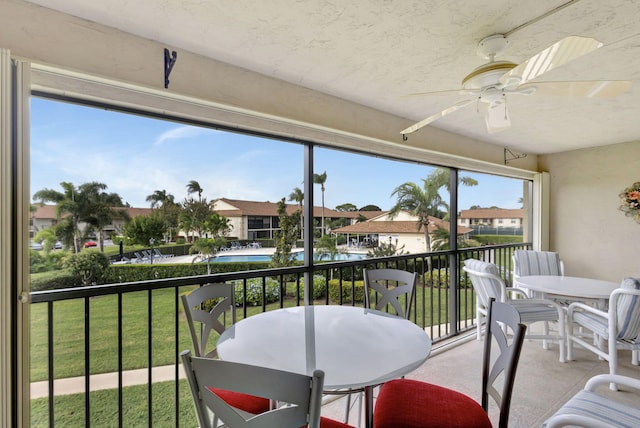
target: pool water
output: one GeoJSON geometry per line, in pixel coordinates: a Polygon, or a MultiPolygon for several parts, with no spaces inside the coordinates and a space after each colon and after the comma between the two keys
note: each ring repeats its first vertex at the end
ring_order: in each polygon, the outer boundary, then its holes
{"type": "MultiPolygon", "coordinates": [[[[226,255],[222,254],[212,258],[210,262],[267,262],[271,261],[271,255],[226,255]]],[[[336,261],[353,260],[360,260],[366,258],[366,254],[355,254],[338,254],[335,258],[336,261]]],[[[304,258],[304,253],[299,251],[296,255],[296,260],[302,261],[304,258]]],[[[328,256],[326,256],[320,261],[328,261],[328,256]]]]}

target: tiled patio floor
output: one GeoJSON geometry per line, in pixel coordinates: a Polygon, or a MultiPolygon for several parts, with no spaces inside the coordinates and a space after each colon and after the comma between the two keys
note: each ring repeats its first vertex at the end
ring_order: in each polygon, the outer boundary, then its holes
{"type": "MultiPolygon", "coordinates": [[[[559,363],[557,344],[549,350],[542,349],[541,342],[528,340],[524,344],[516,378],[510,416],[510,428],[524,428],[539,427],[563,403],[584,386],[587,379],[594,375],[608,372],[608,363],[600,360],[593,354],[577,347],[574,350],[574,360],[566,363],[559,363]]],[[[418,369],[406,377],[430,382],[455,389],[480,401],[481,375],[482,343],[474,338],[443,352],[438,352],[438,345],[434,345],[434,351],[428,360],[418,369]]],[[[631,365],[631,355],[629,351],[619,351],[620,374],[640,378],[640,367],[631,365]]],[[[345,405],[343,398],[323,407],[323,415],[338,419],[343,418],[345,405]]],[[[603,392],[614,394],[626,402],[640,406],[640,393],[626,391],[612,392],[605,388],[603,392]]],[[[495,403],[491,402],[490,416],[495,427],[498,422],[498,415],[495,403]]],[[[352,414],[350,420],[350,424],[356,424],[357,416],[352,414]]]]}

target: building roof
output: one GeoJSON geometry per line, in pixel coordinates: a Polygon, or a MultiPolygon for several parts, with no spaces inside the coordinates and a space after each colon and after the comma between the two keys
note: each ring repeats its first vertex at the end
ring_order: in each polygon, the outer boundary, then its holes
{"type": "MultiPolygon", "coordinates": [[[[424,226],[418,225],[417,221],[396,221],[388,220],[386,221],[371,221],[361,222],[351,225],[332,230],[333,233],[350,234],[389,234],[393,233],[398,234],[411,234],[424,233],[424,226]]],[[[429,228],[431,233],[438,227],[449,229],[449,222],[433,217],[429,217],[431,222],[429,228]]],[[[458,227],[458,234],[465,234],[473,230],[465,227],[458,227]]]]}
{"type": "MultiPolygon", "coordinates": [[[[35,204],[36,209],[32,214],[31,212],[31,217],[37,219],[57,219],[56,210],[56,205],[43,205],[35,204]]],[[[132,218],[138,215],[149,215],[154,211],[150,208],[143,208],[121,207],[114,207],[116,210],[125,209],[131,218],[132,218]]],[[[69,214],[63,214],[62,217],[67,217],[65,216],[69,214]]]]}
{"type": "Polygon", "coordinates": [[[478,208],[480,209],[461,210],[459,217],[461,219],[488,219],[511,218],[524,218],[524,209],[513,209],[491,208],[478,208]]]}
{"type": "MultiPolygon", "coordinates": [[[[217,213],[226,217],[251,216],[277,216],[277,202],[261,202],[231,199],[225,198],[219,198],[212,202],[215,210],[217,213]],[[216,209],[217,202],[222,202],[236,209],[216,209]]],[[[367,218],[379,215],[380,211],[346,212],[338,211],[325,207],[324,212],[324,217],[329,218],[345,218],[356,219],[360,213],[367,218]]],[[[286,210],[289,215],[293,213],[301,207],[296,204],[286,204],[286,210]]],[[[314,206],[314,217],[322,217],[322,207],[314,206]]]]}

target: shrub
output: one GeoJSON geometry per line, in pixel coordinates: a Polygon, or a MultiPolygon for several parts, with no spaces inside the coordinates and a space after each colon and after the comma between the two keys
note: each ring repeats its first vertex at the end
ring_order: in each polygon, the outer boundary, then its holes
{"type": "MultiPolygon", "coordinates": [[[[449,288],[449,268],[442,268],[430,271],[429,271],[424,274],[424,284],[426,287],[437,288],[449,288]]],[[[464,275],[465,280],[460,279],[460,288],[468,288],[473,287],[468,277],[464,275]]]]}
{"type": "Polygon", "coordinates": [[[40,291],[57,289],[72,288],[80,285],[77,281],[77,276],[73,274],[70,270],[66,269],[64,270],[52,271],[41,273],[32,274],[30,277],[30,287],[31,291],[40,291]]]}
{"type": "MultiPolygon", "coordinates": [[[[244,300],[247,305],[256,306],[263,303],[263,283],[260,277],[246,280],[246,301],[244,294],[245,289],[243,280],[235,280],[235,300],[237,305],[241,305],[244,300]]],[[[266,278],[265,293],[265,303],[270,303],[278,301],[281,291],[279,282],[272,278],[266,278]]]]}
{"type": "Polygon", "coordinates": [[[109,258],[104,254],[97,251],[83,251],[80,253],[72,255],[65,260],[65,264],[78,279],[78,281],[84,285],[90,285],[96,283],[102,283],[104,275],[109,266],[109,258]]]}
{"type": "MultiPolygon", "coordinates": [[[[315,300],[323,298],[326,296],[326,286],[325,277],[321,275],[314,275],[313,280],[313,299],[315,300]]],[[[304,279],[302,278],[300,282],[300,287],[299,296],[302,298],[304,295],[304,279]]]]}
{"type": "Polygon", "coordinates": [[[364,281],[355,281],[355,285],[352,281],[341,281],[337,279],[333,279],[329,281],[329,297],[332,302],[338,304],[342,302],[364,303],[364,281]],[[355,289],[355,293],[351,292],[355,289]]]}

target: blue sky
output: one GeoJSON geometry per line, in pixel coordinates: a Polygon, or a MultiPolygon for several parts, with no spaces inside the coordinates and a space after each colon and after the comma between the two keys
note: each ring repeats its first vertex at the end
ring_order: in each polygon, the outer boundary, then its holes
{"type": "MultiPolygon", "coordinates": [[[[259,201],[277,201],[289,195],[295,187],[303,188],[303,149],[301,145],[207,129],[183,124],[37,98],[31,98],[31,188],[33,193],[44,188],[61,190],[59,182],[68,181],[77,186],[85,182],[96,181],[107,184],[109,192],[115,192],[134,207],[149,207],[145,198],[156,190],[167,190],[180,202],[187,196],[186,184],[196,179],[204,190],[203,196],[210,200],[221,197],[259,201]]],[[[419,183],[432,171],[432,167],[353,154],[330,149],[315,148],[315,173],[327,172],[325,205],[331,208],[344,203],[352,203],[358,207],[372,203],[388,210],[396,202],[390,195],[396,187],[405,182],[419,183]]],[[[520,208],[518,201],[522,194],[522,180],[508,179],[481,174],[462,173],[477,178],[479,185],[469,188],[461,187],[459,209],[466,209],[473,205],[520,208]]],[[[320,205],[320,187],[314,189],[316,205],[320,205]]]]}

